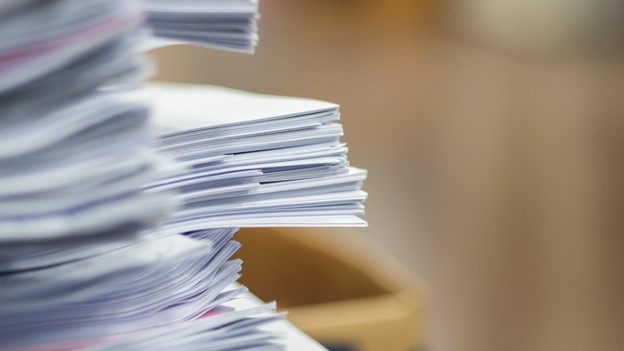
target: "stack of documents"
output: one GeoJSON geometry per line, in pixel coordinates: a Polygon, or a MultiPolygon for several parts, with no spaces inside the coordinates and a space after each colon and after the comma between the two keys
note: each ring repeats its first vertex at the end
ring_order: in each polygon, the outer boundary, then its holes
{"type": "Polygon", "coordinates": [[[231,228],[191,233],[187,236],[172,235],[155,239],[137,241],[125,247],[75,262],[21,273],[0,276],[0,300],[2,304],[0,311],[0,348],[13,350],[32,349],[58,350],[63,349],[80,349],[99,346],[95,349],[118,349],[119,344],[129,343],[138,350],[145,349],[133,344],[147,345],[151,342],[165,342],[158,347],[149,349],[182,349],[184,345],[197,347],[199,341],[219,340],[214,349],[231,349],[236,346],[265,344],[269,346],[275,337],[255,327],[282,316],[271,314],[257,317],[253,311],[233,313],[218,306],[244,293],[246,288],[226,289],[238,278],[241,265],[240,260],[227,261],[240,245],[230,239],[235,230],[231,228]],[[243,332],[248,338],[236,339],[243,332]]]}
{"type": "Polygon", "coordinates": [[[136,44],[141,39],[141,5],[134,1],[95,0],[91,1],[64,0],[32,2],[31,6],[6,7],[11,9],[0,15],[0,194],[0,243],[25,243],[35,240],[70,240],[97,235],[104,237],[130,225],[149,226],[163,220],[174,207],[168,194],[147,194],[141,191],[141,185],[160,174],[165,164],[151,149],[148,122],[149,108],[146,103],[121,94],[129,89],[138,87],[145,77],[145,63],[136,54],[136,44]]]}
{"type": "Polygon", "coordinates": [[[144,186],[179,168],[154,151],[149,124],[150,107],[146,102],[128,93],[143,84],[147,71],[143,56],[137,54],[146,37],[143,2],[132,0],[5,0],[0,3],[0,350],[72,350],[89,348],[119,350],[194,350],[209,345],[212,350],[272,350],[276,335],[263,330],[261,326],[281,316],[269,313],[272,305],[245,311],[231,311],[221,305],[244,293],[244,288],[227,289],[238,277],[241,261],[227,261],[239,245],[230,239],[235,229],[220,229],[173,235],[158,228],[175,209],[176,199],[167,190],[143,191],[144,186]]]}
{"type": "Polygon", "coordinates": [[[241,350],[256,351],[278,351],[286,349],[283,345],[274,343],[276,333],[282,332],[274,327],[280,326],[274,323],[283,319],[283,315],[274,313],[275,303],[253,307],[246,307],[238,309],[221,306],[215,308],[213,312],[217,318],[201,318],[190,322],[167,326],[109,343],[86,348],[90,351],[145,350],[157,350],[196,351],[200,350],[221,351],[237,351],[241,350]],[[270,328],[265,327],[270,324],[270,328]]]}
{"type": "Polygon", "coordinates": [[[256,0],[147,0],[148,16],[148,23],[152,29],[155,36],[162,39],[160,45],[180,43],[193,43],[205,46],[244,52],[253,52],[258,40],[257,31],[258,5],[256,0]]]}
{"type": "Polygon", "coordinates": [[[146,91],[154,102],[154,123],[160,136],[159,150],[183,163],[187,168],[178,174],[149,184],[147,191],[180,190],[179,199],[185,204],[166,225],[166,229],[176,232],[228,226],[245,227],[284,226],[363,226],[367,223],[360,219],[366,194],[361,189],[367,171],[349,167],[346,156],[347,148],[340,141],[342,126],[336,122],[339,118],[339,105],[316,100],[255,94],[220,87],[158,83],[151,83],[146,91]]]}

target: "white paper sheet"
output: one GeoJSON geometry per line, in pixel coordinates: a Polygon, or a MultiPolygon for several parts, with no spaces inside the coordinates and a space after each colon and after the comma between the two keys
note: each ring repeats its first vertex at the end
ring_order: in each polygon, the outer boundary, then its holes
{"type": "Polygon", "coordinates": [[[340,141],[342,126],[336,123],[340,116],[338,105],[317,100],[256,94],[218,87],[164,83],[152,83],[145,91],[155,102],[155,122],[158,128],[167,132],[161,136],[160,151],[185,163],[189,168],[178,175],[164,178],[148,185],[149,189],[172,189],[178,186],[184,205],[167,225],[167,229],[184,230],[211,228],[230,224],[237,226],[361,226],[366,223],[357,217],[362,214],[366,193],[360,191],[367,172],[349,167],[346,157],[347,149],[340,141]],[[241,172],[254,171],[261,173],[241,177],[241,172]],[[230,181],[218,183],[217,179],[226,180],[231,175],[230,181]]]}

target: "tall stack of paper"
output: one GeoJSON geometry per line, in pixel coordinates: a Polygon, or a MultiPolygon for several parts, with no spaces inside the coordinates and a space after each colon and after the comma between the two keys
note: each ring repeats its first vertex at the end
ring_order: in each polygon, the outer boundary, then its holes
{"type": "Polygon", "coordinates": [[[257,31],[258,5],[256,0],[147,0],[148,16],[148,23],[151,27],[155,36],[161,38],[161,45],[180,43],[192,43],[229,50],[247,52],[253,52],[258,40],[257,31]]]}
{"type": "Polygon", "coordinates": [[[86,349],[131,350],[194,350],[208,346],[210,350],[264,350],[281,349],[272,343],[276,334],[265,331],[261,326],[281,316],[270,313],[271,305],[245,311],[233,311],[220,305],[244,292],[244,288],[226,288],[239,277],[240,261],[227,261],[239,245],[230,239],[235,229],[218,229],[171,236],[157,229],[173,210],[175,201],[167,191],[142,191],[144,184],[154,181],[171,170],[170,164],[154,153],[148,127],[149,107],[126,93],[142,83],[146,70],[142,57],[136,54],[143,38],[144,16],[143,2],[131,0],[6,0],[0,3],[0,350],[65,350],[86,349]]]}
{"type": "Polygon", "coordinates": [[[349,166],[346,157],[347,147],[340,142],[343,127],[336,122],[339,118],[338,105],[316,100],[255,94],[220,87],[157,83],[153,83],[146,90],[155,103],[154,122],[160,134],[159,150],[185,164],[188,168],[177,174],[149,184],[149,191],[179,189],[184,206],[164,228],[175,232],[227,226],[248,227],[277,226],[363,226],[367,223],[356,216],[363,214],[363,203],[367,194],[360,189],[367,172],[349,166]]]}
{"type": "Polygon", "coordinates": [[[163,164],[151,150],[148,126],[149,108],[144,102],[120,94],[125,91],[137,87],[145,75],[144,61],[134,53],[134,46],[140,38],[141,8],[135,1],[117,1],[101,0],[88,2],[64,0],[60,1],[39,1],[27,6],[0,13],[0,180],[0,241],[4,244],[46,239],[105,238],[130,226],[145,227],[164,219],[173,207],[168,194],[140,192],[141,184],[155,178],[163,164]]]}

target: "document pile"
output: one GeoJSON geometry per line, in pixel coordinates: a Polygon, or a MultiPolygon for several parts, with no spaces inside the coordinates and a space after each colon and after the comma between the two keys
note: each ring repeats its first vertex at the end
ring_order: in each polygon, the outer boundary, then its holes
{"type": "Polygon", "coordinates": [[[220,87],[158,83],[152,83],[146,91],[154,102],[154,122],[160,135],[159,150],[185,164],[187,168],[180,173],[149,184],[147,191],[180,190],[180,198],[184,205],[166,225],[166,229],[175,232],[230,226],[244,227],[281,226],[365,226],[365,222],[357,216],[362,214],[366,193],[360,190],[367,172],[349,166],[346,158],[347,148],[339,139],[343,133],[342,126],[336,122],[339,118],[339,105],[316,100],[255,94],[220,87]]]}
{"type": "Polygon", "coordinates": [[[160,178],[171,166],[153,151],[147,104],[126,93],[142,84],[147,70],[142,56],[136,54],[144,39],[144,9],[141,0],[3,0],[0,4],[0,350],[65,350],[86,349],[109,350],[265,350],[282,349],[273,343],[276,335],[262,329],[266,323],[279,318],[269,305],[237,312],[220,305],[245,292],[243,288],[226,288],[239,277],[240,261],[227,261],[239,245],[230,240],[235,229],[219,229],[167,236],[157,228],[173,212],[175,201],[167,191],[143,191],[144,184],[160,178]]]}
{"type": "Polygon", "coordinates": [[[0,241],[26,242],[31,240],[64,238],[73,240],[133,225],[150,225],[164,218],[173,208],[167,194],[147,194],[140,191],[141,184],[157,176],[162,163],[150,149],[148,125],[149,110],[145,103],[119,94],[139,86],[145,76],[145,64],[135,53],[135,44],[140,40],[141,8],[135,1],[96,0],[88,2],[73,0],[59,1],[30,1],[31,6],[17,6],[0,14],[0,241]]]}
{"type": "Polygon", "coordinates": [[[282,317],[269,312],[273,305],[267,305],[256,310],[233,311],[219,306],[245,292],[244,288],[227,289],[238,277],[241,261],[226,261],[238,247],[237,243],[229,240],[235,230],[215,230],[195,233],[190,237],[174,235],[151,240],[136,241],[121,248],[65,264],[17,273],[7,272],[0,276],[2,308],[0,312],[0,348],[4,350],[71,350],[80,349],[113,350],[176,350],[197,349],[200,345],[210,350],[247,350],[262,345],[268,350],[280,350],[279,346],[271,344],[276,335],[259,328],[265,323],[282,317]]]}
{"type": "Polygon", "coordinates": [[[257,31],[258,7],[257,0],[147,0],[148,16],[148,22],[155,36],[166,40],[160,41],[160,45],[174,44],[181,42],[192,43],[224,49],[246,52],[253,52],[258,40],[257,31]]]}

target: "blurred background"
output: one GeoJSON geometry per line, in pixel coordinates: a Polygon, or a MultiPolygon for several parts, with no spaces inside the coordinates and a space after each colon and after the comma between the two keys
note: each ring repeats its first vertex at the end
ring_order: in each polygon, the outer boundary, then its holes
{"type": "Polygon", "coordinates": [[[308,97],[340,103],[351,164],[368,169],[367,229],[243,230],[236,236],[243,244],[241,255],[247,263],[242,281],[264,300],[277,299],[280,306],[291,311],[292,321],[334,350],[622,350],[624,274],[622,255],[624,240],[621,230],[624,82],[620,49],[624,32],[624,2],[606,0],[544,0],[540,1],[482,0],[446,1],[416,0],[373,1],[369,0],[260,0],[260,43],[254,56],[181,46],[160,49],[153,54],[159,65],[158,80],[214,84],[263,93],[308,97]]]}

